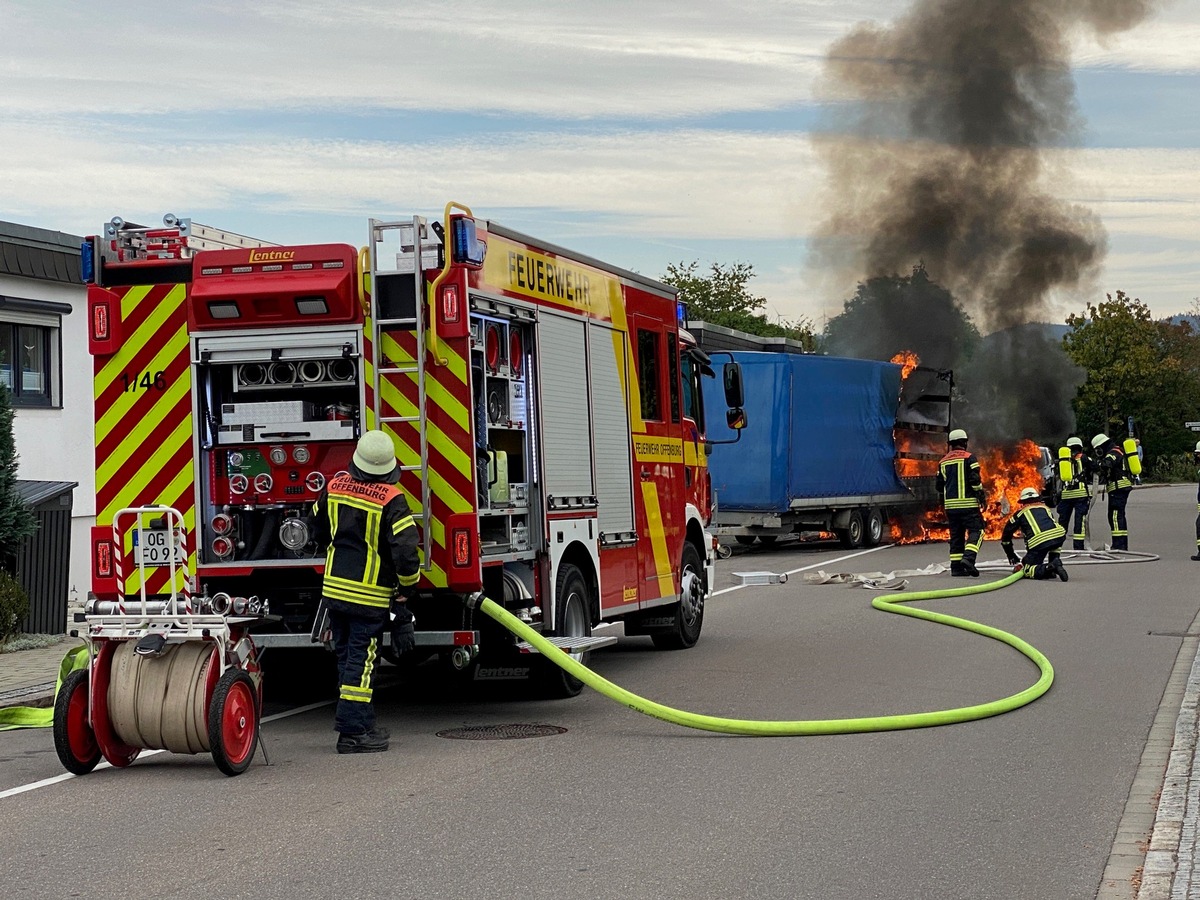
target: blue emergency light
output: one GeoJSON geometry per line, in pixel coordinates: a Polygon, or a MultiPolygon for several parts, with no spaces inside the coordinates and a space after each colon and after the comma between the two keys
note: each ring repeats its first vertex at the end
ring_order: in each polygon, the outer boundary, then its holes
{"type": "Polygon", "coordinates": [[[84,284],[89,284],[94,283],[95,277],[95,269],[94,246],[93,242],[89,239],[84,241],[80,247],[80,259],[81,277],[84,284]]]}
{"type": "Polygon", "coordinates": [[[486,244],[478,240],[475,221],[467,217],[458,217],[451,220],[451,234],[452,256],[454,262],[475,266],[482,266],[486,250],[486,244]]]}

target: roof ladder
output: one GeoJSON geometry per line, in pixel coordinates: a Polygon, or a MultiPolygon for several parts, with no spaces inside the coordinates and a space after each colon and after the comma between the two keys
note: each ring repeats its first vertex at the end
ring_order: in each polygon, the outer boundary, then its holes
{"type": "Polygon", "coordinates": [[[435,266],[439,242],[430,239],[428,225],[424,217],[414,216],[411,220],[387,222],[371,219],[369,225],[370,327],[374,428],[389,426],[394,433],[397,425],[416,424],[419,437],[419,464],[400,464],[401,472],[419,471],[421,485],[420,510],[413,513],[422,526],[423,570],[429,572],[432,566],[431,494],[429,468],[426,374],[425,289],[423,274],[426,258],[431,255],[435,266]],[[387,375],[415,377],[417,388],[416,416],[382,415],[382,386],[387,375]],[[384,335],[394,331],[416,332],[415,362],[387,359],[383,350],[384,335]],[[384,292],[383,283],[390,280],[400,286],[399,295],[413,297],[411,316],[385,317],[381,302],[384,292]],[[389,231],[398,236],[399,250],[389,259],[384,245],[389,231]]]}

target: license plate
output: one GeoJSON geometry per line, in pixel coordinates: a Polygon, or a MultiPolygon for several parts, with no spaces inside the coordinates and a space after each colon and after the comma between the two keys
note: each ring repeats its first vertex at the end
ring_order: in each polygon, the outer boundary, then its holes
{"type": "MultiPolygon", "coordinates": [[[[172,531],[164,529],[133,531],[133,538],[134,559],[136,564],[148,567],[162,567],[171,565],[171,551],[168,538],[172,531]]],[[[183,548],[177,541],[175,552],[175,558],[178,565],[183,563],[183,548]]]]}

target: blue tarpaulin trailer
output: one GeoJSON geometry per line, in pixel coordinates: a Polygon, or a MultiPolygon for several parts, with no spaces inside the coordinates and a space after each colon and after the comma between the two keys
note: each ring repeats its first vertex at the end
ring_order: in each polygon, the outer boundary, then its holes
{"type": "Polygon", "coordinates": [[[725,428],[720,400],[706,393],[709,436],[714,443],[708,460],[717,506],[713,523],[716,534],[731,536],[744,543],[800,531],[832,532],[850,547],[879,543],[889,520],[923,513],[930,499],[929,489],[949,421],[949,373],[923,368],[902,383],[902,366],[879,361],[773,352],[737,351],[714,354],[714,364],[729,355],[741,365],[748,425],[734,444],[735,433],[725,428]],[[897,472],[897,458],[919,461],[926,474],[902,479],[897,472]],[[897,448],[896,429],[933,437],[897,448]]]}

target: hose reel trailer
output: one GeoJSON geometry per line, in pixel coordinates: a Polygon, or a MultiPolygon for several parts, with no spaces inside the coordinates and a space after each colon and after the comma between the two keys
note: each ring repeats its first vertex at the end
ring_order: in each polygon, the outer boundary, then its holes
{"type": "Polygon", "coordinates": [[[102,758],[115,767],[129,766],[144,749],[188,754],[211,753],[219,769],[230,777],[246,771],[258,747],[261,712],[261,668],[248,629],[266,614],[261,608],[250,614],[222,613],[205,601],[193,606],[183,515],[171,508],[154,506],[122,509],[113,520],[114,567],[117,573],[117,601],[91,605],[84,614],[89,664],[65,677],[57,696],[54,713],[54,741],[59,758],[68,770],[78,776],[92,771],[102,758]],[[133,516],[133,550],[140,582],[140,599],[125,600],[121,521],[133,516]],[[164,559],[170,570],[170,597],[147,599],[146,579],[164,559]],[[146,516],[154,516],[158,523],[146,528],[146,516]],[[148,540],[147,535],[165,530],[167,534],[148,540]]]}

